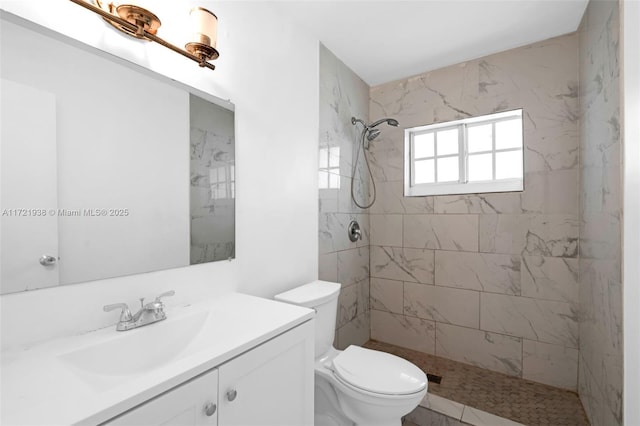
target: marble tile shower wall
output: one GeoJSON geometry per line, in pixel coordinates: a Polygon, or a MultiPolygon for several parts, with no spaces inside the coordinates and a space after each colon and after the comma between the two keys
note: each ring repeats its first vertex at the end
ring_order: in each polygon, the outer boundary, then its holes
{"type": "Polygon", "coordinates": [[[617,1],[594,0],[589,3],[579,30],[580,42],[580,80],[581,84],[580,157],[580,302],[581,306],[579,394],[592,425],[622,425],[623,350],[622,345],[622,289],[621,186],[620,86],[619,43],[620,35],[619,6],[617,1]]]}
{"type": "Polygon", "coordinates": [[[578,87],[578,35],[571,34],[371,88],[370,95],[370,121],[392,116],[401,122],[398,129],[383,127],[383,135],[372,143],[373,170],[379,199],[370,212],[371,338],[567,389],[577,389],[579,335],[578,330],[578,87]],[[524,108],[525,162],[525,192],[518,193],[419,197],[403,197],[403,128],[515,109],[524,108]]]}
{"type": "MultiPolygon", "coordinates": [[[[350,193],[352,170],[357,152],[359,129],[351,124],[352,115],[367,121],[369,113],[369,86],[327,49],[320,45],[320,120],[319,151],[332,148],[331,162],[338,166],[331,170],[332,186],[339,182],[339,188],[319,188],[319,279],[342,283],[336,324],[337,328],[335,346],[340,350],[351,344],[361,344],[368,340],[370,335],[369,306],[369,213],[360,209],[352,202],[350,193]],[[354,219],[358,221],[363,232],[363,238],[355,243],[348,239],[347,229],[349,222],[354,219]]],[[[356,172],[355,190],[359,200],[364,200],[368,193],[368,186],[361,151],[356,172]]]]}

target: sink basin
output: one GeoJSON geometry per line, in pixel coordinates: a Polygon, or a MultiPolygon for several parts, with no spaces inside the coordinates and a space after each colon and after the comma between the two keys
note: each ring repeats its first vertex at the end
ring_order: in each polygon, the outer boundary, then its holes
{"type": "Polygon", "coordinates": [[[117,332],[112,338],[60,355],[60,359],[74,370],[83,379],[91,385],[98,388],[104,388],[120,382],[122,376],[134,376],[163,366],[179,357],[192,340],[199,334],[208,317],[209,311],[200,311],[178,318],[170,318],[166,320],[125,332],[117,332]]]}

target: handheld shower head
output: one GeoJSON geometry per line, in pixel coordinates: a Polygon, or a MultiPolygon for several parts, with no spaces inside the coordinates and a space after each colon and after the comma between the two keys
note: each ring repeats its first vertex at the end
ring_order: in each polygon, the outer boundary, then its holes
{"type": "Polygon", "coordinates": [[[399,123],[398,121],[392,118],[383,118],[369,125],[368,125],[362,120],[352,116],[351,122],[354,126],[358,123],[362,124],[363,128],[360,134],[360,141],[353,166],[353,170],[351,182],[351,198],[356,205],[361,208],[366,209],[372,206],[376,199],[376,188],[366,152],[369,148],[369,143],[381,134],[381,130],[374,128],[377,126],[385,122],[391,126],[398,127],[399,123]],[[361,149],[364,149],[364,158],[372,187],[373,196],[371,201],[362,205],[356,200],[354,187],[356,168],[361,149]]]}
{"type": "Polygon", "coordinates": [[[381,131],[378,129],[369,129],[367,135],[367,140],[369,141],[373,141],[376,137],[380,135],[381,131]]]}
{"type": "Polygon", "coordinates": [[[396,127],[400,124],[398,121],[392,118],[383,118],[365,127],[365,129],[367,132],[367,141],[373,141],[376,137],[380,135],[381,131],[374,128],[379,125],[386,122],[388,125],[396,127]]]}
{"type": "Polygon", "coordinates": [[[352,117],[351,119],[351,123],[355,126],[357,122],[358,123],[362,124],[365,129],[372,129],[376,127],[381,124],[386,122],[388,125],[396,127],[400,124],[399,123],[398,121],[392,118],[384,118],[377,121],[369,125],[366,124],[363,120],[352,117]]]}
{"type": "Polygon", "coordinates": [[[376,127],[381,124],[386,122],[388,125],[396,127],[400,124],[399,123],[398,121],[392,118],[383,118],[367,126],[368,128],[372,128],[376,127]]]}

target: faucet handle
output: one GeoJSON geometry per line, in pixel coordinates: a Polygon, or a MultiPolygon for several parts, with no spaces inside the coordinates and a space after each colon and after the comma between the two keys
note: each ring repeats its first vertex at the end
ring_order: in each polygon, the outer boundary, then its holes
{"type": "Polygon", "coordinates": [[[175,295],[175,291],[174,290],[170,290],[170,291],[165,292],[157,296],[155,300],[156,302],[160,302],[163,297],[173,296],[175,295]]]}
{"type": "Polygon", "coordinates": [[[119,322],[129,321],[133,318],[127,304],[125,303],[117,303],[115,304],[105,305],[103,308],[104,311],[107,312],[117,309],[122,309],[119,322]]]}

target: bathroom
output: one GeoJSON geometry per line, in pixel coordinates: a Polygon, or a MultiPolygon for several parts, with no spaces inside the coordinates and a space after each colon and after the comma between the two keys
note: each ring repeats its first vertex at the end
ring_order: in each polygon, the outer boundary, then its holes
{"type": "MultiPolygon", "coordinates": [[[[640,424],[638,377],[638,320],[631,301],[636,299],[638,276],[638,167],[637,143],[638,133],[630,117],[638,117],[637,29],[640,25],[636,2],[591,1],[582,5],[584,13],[575,20],[573,29],[549,38],[474,56],[370,84],[346,66],[337,50],[294,18],[319,12],[291,2],[188,2],[211,9],[219,18],[216,70],[202,69],[167,50],[127,39],[72,2],[3,1],[3,26],[9,13],[29,30],[38,25],[51,38],[58,32],[81,49],[87,45],[235,105],[235,251],[229,260],[96,280],[80,279],[78,284],[2,294],[2,351],[116,326],[117,313],[103,313],[103,306],[121,301],[136,307],[138,299],[174,290],[175,295],[166,299],[168,308],[237,292],[267,298],[318,279],[341,283],[335,339],[336,349],[376,341],[576,392],[591,425],[640,424]],[[523,107],[525,119],[525,192],[476,196],[403,197],[403,129],[523,107]],[[367,151],[376,188],[376,202],[366,210],[351,203],[351,175],[362,128],[351,124],[352,116],[369,123],[388,117],[398,120],[399,127],[379,125],[380,134],[367,151]],[[339,146],[339,173],[322,170],[323,151],[339,146]],[[353,218],[361,225],[362,239],[351,243],[346,229],[353,218]],[[338,176],[339,188],[319,187],[319,176],[338,176]],[[423,265],[417,273],[407,267],[423,265]]],[[[360,151],[355,195],[361,204],[374,194],[360,151]]],[[[383,51],[369,60],[388,63],[383,51]]]]}

